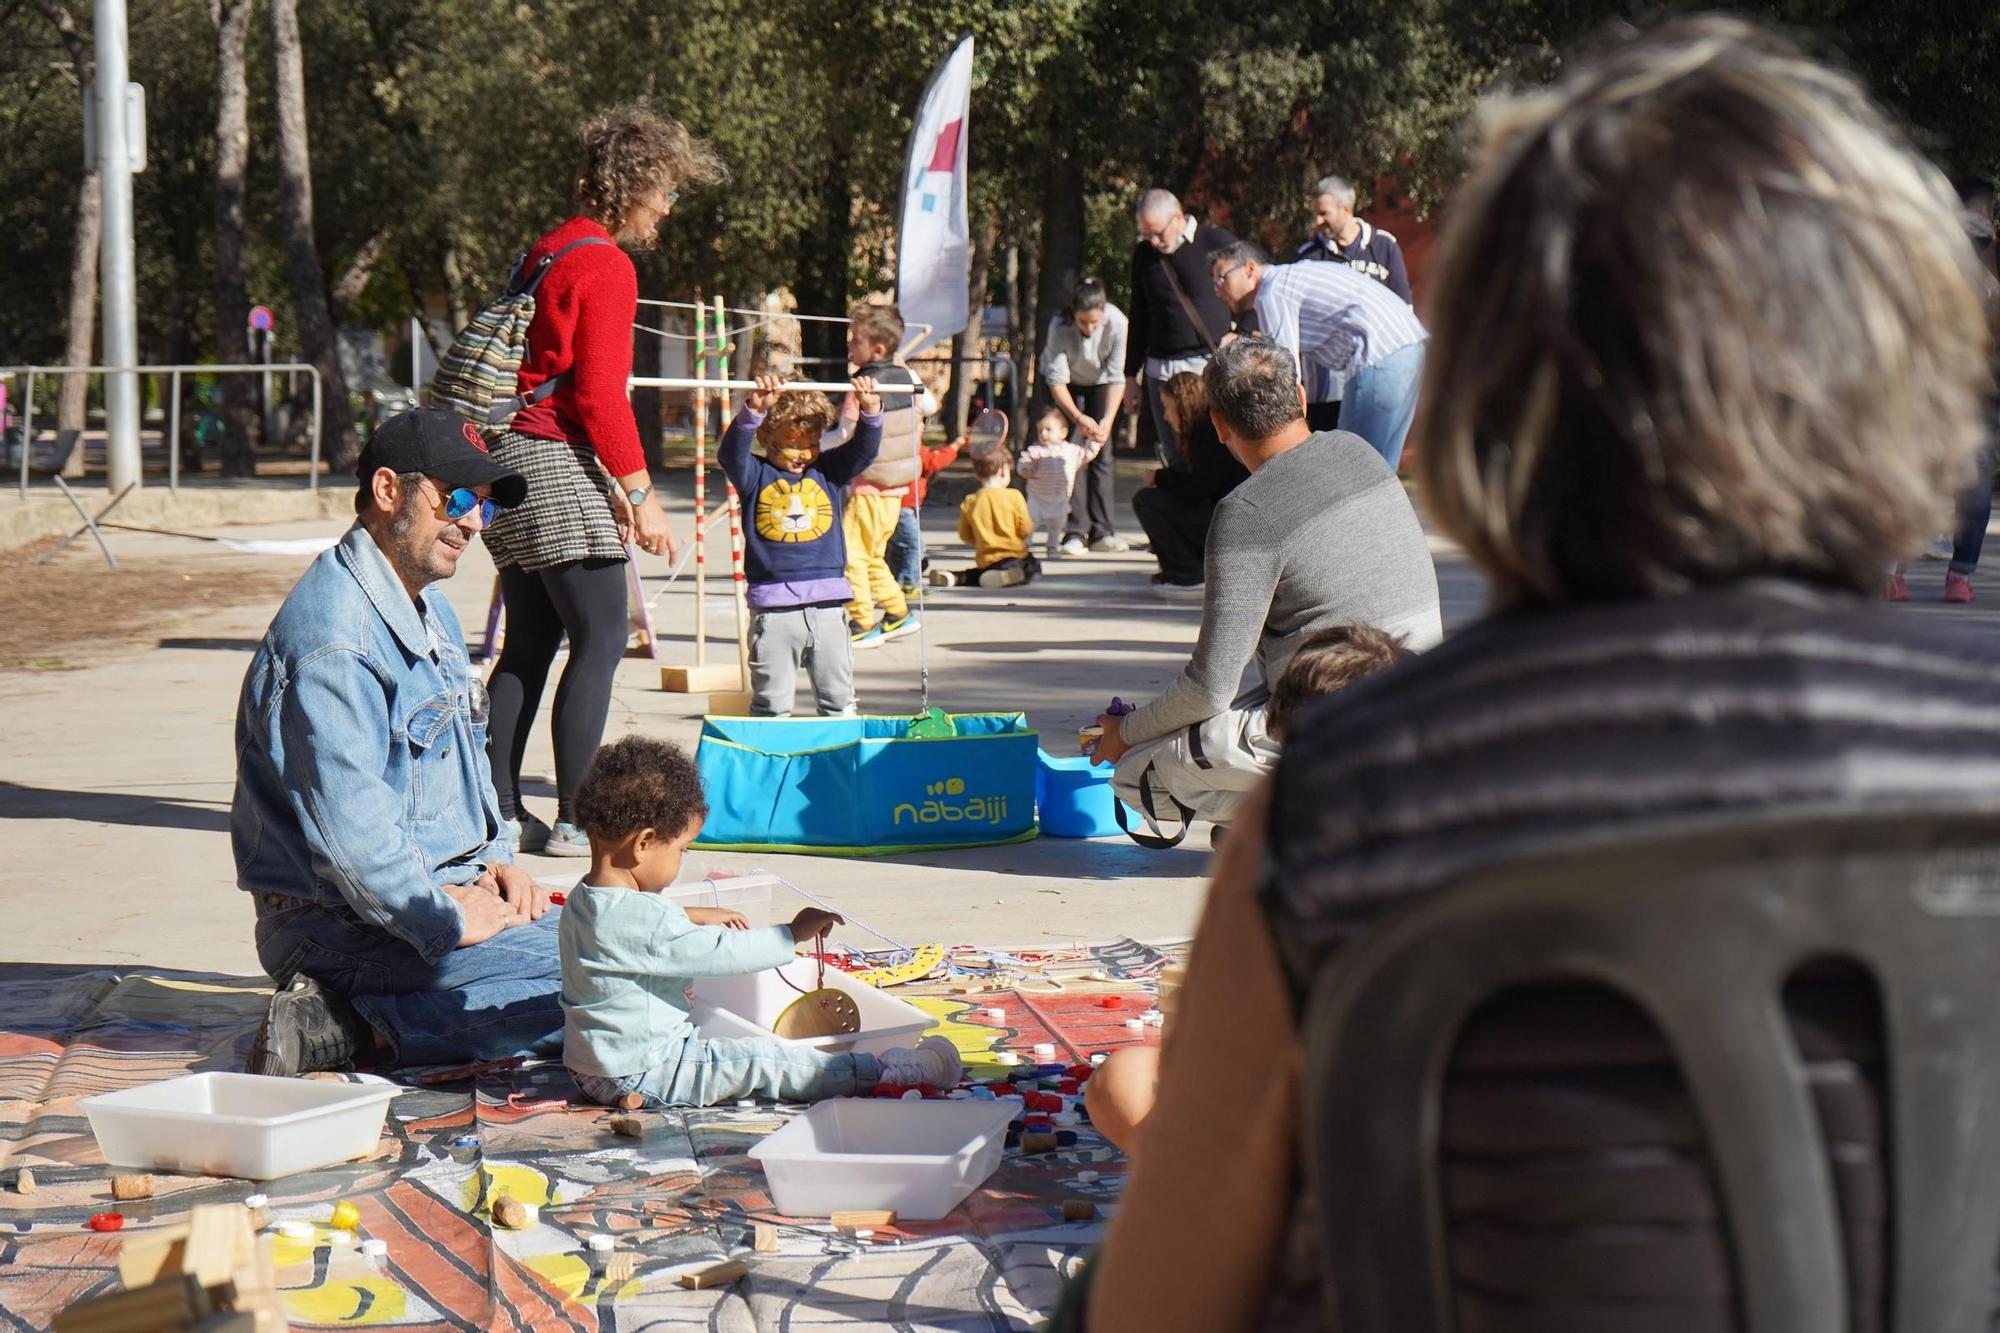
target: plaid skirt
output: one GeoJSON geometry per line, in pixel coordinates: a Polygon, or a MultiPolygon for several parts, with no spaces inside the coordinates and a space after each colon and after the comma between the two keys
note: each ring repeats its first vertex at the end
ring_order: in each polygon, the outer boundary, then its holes
{"type": "Polygon", "coordinates": [[[493,442],[490,453],[495,460],[525,476],[529,488],[522,505],[497,511],[484,536],[496,565],[532,572],[585,559],[624,559],[627,551],[619,538],[607,490],[610,484],[588,443],[543,439],[506,431],[493,442]]]}

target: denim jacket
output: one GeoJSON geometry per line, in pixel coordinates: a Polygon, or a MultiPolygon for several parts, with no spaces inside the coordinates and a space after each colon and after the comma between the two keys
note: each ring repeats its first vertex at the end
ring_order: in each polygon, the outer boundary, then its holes
{"type": "Polygon", "coordinates": [[[351,909],[360,919],[404,941],[433,963],[455,949],[464,929],[460,909],[439,886],[471,882],[487,864],[513,859],[486,761],[484,688],[471,675],[459,624],[442,593],[426,587],[420,612],[367,530],[357,523],[335,547],[317,558],[291,591],[254,655],[240,697],[236,726],[237,776],[230,827],[240,889],[351,909]]]}

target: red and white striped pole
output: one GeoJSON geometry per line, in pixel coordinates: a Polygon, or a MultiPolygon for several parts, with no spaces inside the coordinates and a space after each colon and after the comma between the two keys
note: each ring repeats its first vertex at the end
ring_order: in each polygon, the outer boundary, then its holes
{"type": "Polygon", "coordinates": [[[705,390],[707,345],[705,322],[706,308],[697,293],[693,319],[694,375],[696,386],[693,392],[694,486],[694,561],[695,565],[694,612],[694,662],[697,667],[705,665],[705,544],[706,522],[706,394],[705,390]]]}
{"type": "MultiPolygon", "coordinates": [[[[734,603],[740,691],[751,690],[748,662],[748,633],[747,584],[745,568],[745,544],[738,493],[731,482],[725,481],[729,517],[731,572],[734,603]]],[[[726,383],[730,377],[730,344],[724,332],[726,328],[724,299],[718,294],[714,299],[714,321],[722,357],[718,366],[718,378],[726,383]]],[[[725,387],[720,392],[721,415],[725,425],[733,416],[730,403],[730,391],[725,387]]]]}

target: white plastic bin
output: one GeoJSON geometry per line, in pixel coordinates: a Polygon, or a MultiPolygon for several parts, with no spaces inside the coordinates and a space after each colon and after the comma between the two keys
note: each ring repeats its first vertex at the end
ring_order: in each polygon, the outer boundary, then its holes
{"type": "Polygon", "coordinates": [[[824,1217],[846,1209],[890,1209],[902,1220],[933,1220],[946,1216],[992,1175],[999,1163],[1008,1126],[1018,1106],[1010,1100],[916,1101],[836,1098],[817,1103],[747,1153],[762,1163],[777,1210],[793,1217],[824,1217]]]}
{"type": "Polygon", "coordinates": [[[878,1054],[897,1046],[912,1046],[935,1021],[929,1014],[830,965],[825,972],[825,987],[844,991],[855,998],[861,1025],[856,1033],[809,1038],[780,1039],[773,1036],[771,1026],[786,1007],[819,985],[819,964],[813,959],[801,957],[781,968],[743,975],[697,979],[693,984],[690,1013],[702,1035],[711,1038],[766,1038],[785,1046],[878,1054]]]}
{"type": "Polygon", "coordinates": [[[391,1084],[351,1084],[211,1071],[81,1100],[107,1164],[266,1180],[328,1166],[367,1155],[378,1146],[388,1105],[403,1089],[391,1084]]]}

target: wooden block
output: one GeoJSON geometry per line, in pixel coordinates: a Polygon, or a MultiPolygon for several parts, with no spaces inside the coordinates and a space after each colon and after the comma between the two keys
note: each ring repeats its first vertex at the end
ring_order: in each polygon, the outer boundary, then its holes
{"type": "Polygon", "coordinates": [[[184,1271],[185,1243],[191,1231],[190,1225],[182,1224],[134,1234],[121,1247],[118,1262],[119,1275],[123,1286],[129,1289],[141,1287],[165,1277],[177,1276],[184,1271]]]}
{"type": "Polygon", "coordinates": [[[896,1214],[891,1210],[847,1210],[834,1212],[829,1221],[835,1228],[874,1228],[894,1225],[896,1214]]]}
{"type": "Polygon", "coordinates": [[[760,1253],[771,1253],[777,1251],[779,1244],[779,1233],[776,1226],[768,1223],[756,1223],[753,1230],[753,1251],[760,1253]]]}
{"type": "Polygon", "coordinates": [[[731,1260],[697,1272],[683,1274],[679,1279],[680,1285],[685,1289],[698,1290],[728,1285],[746,1276],[748,1272],[748,1265],[740,1260],[731,1260]]]}
{"type": "Polygon", "coordinates": [[[113,1199],[121,1202],[147,1199],[152,1197],[154,1192],[153,1180],[149,1175],[139,1174],[122,1174],[113,1177],[110,1182],[111,1192],[113,1199]]]}
{"type": "Polygon", "coordinates": [[[606,1263],[603,1276],[603,1286],[621,1286],[632,1280],[636,1272],[637,1256],[630,1251],[620,1251],[612,1254],[606,1263]]]}
{"type": "Polygon", "coordinates": [[[607,1122],[607,1126],[613,1133],[623,1136],[638,1138],[643,1136],[646,1127],[638,1117],[629,1115],[618,1115],[610,1118],[607,1122]]]}
{"type": "Polygon", "coordinates": [[[750,714],[754,693],[748,690],[710,691],[705,708],[705,715],[731,717],[746,716],[750,714]]]}
{"type": "Polygon", "coordinates": [[[642,1108],[644,1104],[644,1094],[633,1092],[622,1095],[617,1102],[617,1109],[628,1112],[636,1111],[642,1108]]]}
{"type": "Polygon", "coordinates": [[[742,690],[745,683],[732,653],[731,660],[700,665],[661,666],[661,690],[669,692],[696,694],[712,694],[742,690]]]}
{"type": "Polygon", "coordinates": [[[1054,1151],[1057,1146],[1056,1135],[1052,1132],[1031,1132],[1021,1134],[1021,1151],[1025,1154],[1040,1154],[1054,1151]]]}
{"type": "Polygon", "coordinates": [[[34,1195],[37,1191],[37,1186],[32,1170],[26,1167],[22,1167],[17,1171],[14,1186],[16,1193],[25,1196],[34,1195]]]}
{"type": "Polygon", "coordinates": [[[1062,1207],[1062,1216],[1065,1221],[1082,1221],[1094,1219],[1097,1215],[1097,1207],[1095,1203],[1087,1200],[1072,1200],[1064,1200],[1062,1207]]]}
{"type": "Polygon", "coordinates": [[[519,1201],[508,1195],[502,1195],[492,1201],[490,1212],[493,1219],[498,1225],[510,1229],[521,1229],[528,1225],[528,1213],[526,1207],[519,1201]]]}
{"type": "Polygon", "coordinates": [[[75,1303],[57,1315],[52,1325],[56,1333],[149,1333],[153,1330],[181,1328],[214,1312],[205,1289],[191,1276],[182,1275],[126,1290],[75,1303]]]}
{"type": "Polygon", "coordinates": [[[229,1280],[231,1274],[248,1262],[254,1250],[255,1239],[249,1228],[249,1210],[237,1203],[196,1206],[189,1215],[189,1231],[179,1271],[197,1279],[203,1287],[214,1286],[229,1280]]]}

